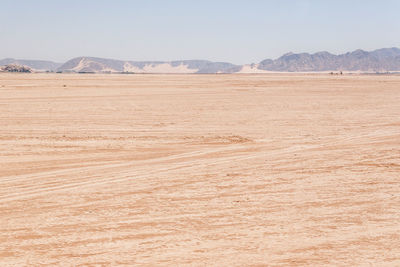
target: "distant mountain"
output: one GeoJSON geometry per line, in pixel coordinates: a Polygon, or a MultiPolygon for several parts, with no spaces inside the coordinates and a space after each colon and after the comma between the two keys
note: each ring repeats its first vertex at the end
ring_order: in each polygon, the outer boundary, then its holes
{"type": "Polygon", "coordinates": [[[54,71],[63,64],[50,61],[34,60],[22,60],[10,58],[7,58],[5,59],[0,60],[0,66],[13,64],[26,66],[33,69],[37,71],[54,71]]]}
{"type": "Polygon", "coordinates": [[[301,72],[324,71],[359,71],[370,72],[393,71],[400,71],[400,48],[384,48],[368,52],[360,49],[340,55],[336,55],[325,52],[319,52],[314,54],[304,53],[297,54],[291,53],[286,54],[275,60],[267,59],[263,61],[258,65],[258,69],[269,71],[301,72]]]}
{"type": "Polygon", "coordinates": [[[165,62],[161,61],[125,61],[92,57],[78,57],[68,61],[58,68],[57,71],[64,72],[93,72],[97,73],[100,72],[104,73],[111,72],[122,72],[145,73],[231,73],[239,71],[242,67],[230,63],[220,62],[214,62],[203,60],[189,60],[165,62]]]}
{"type": "Polygon", "coordinates": [[[62,64],[49,61],[33,60],[26,60],[6,59],[0,60],[0,66],[12,64],[21,65],[29,67],[35,71],[46,71],[96,73],[208,73],[253,73],[276,72],[313,72],[336,71],[375,72],[400,71],[400,48],[383,48],[372,51],[357,50],[343,54],[335,55],[325,51],[312,54],[306,53],[288,53],[276,59],[266,59],[257,64],[237,65],[224,62],[215,62],[204,60],[159,61],[128,61],[91,57],[78,57],[70,60],[62,64]]]}

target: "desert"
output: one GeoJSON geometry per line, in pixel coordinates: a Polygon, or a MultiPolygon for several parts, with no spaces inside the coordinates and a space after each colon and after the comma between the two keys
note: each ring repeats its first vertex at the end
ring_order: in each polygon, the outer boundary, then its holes
{"type": "Polygon", "coordinates": [[[400,266],[400,75],[265,74],[76,74],[34,73],[28,74],[0,73],[0,266],[400,266]]]}

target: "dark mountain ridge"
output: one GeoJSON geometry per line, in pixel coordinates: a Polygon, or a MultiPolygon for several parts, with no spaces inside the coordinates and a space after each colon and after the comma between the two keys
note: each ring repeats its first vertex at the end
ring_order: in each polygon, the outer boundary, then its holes
{"type": "Polygon", "coordinates": [[[368,72],[391,71],[396,71],[400,70],[400,48],[384,48],[369,52],[360,49],[340,55],[335,55],[325,51],[312,54],[306,53],[292,54],[294,53],[288,53],[275,60],[268,59],[260,62],[259,69],[271,71],[307,72],[320,71],[336,71],[340,70],[345,71],[363,71],[368,72]]]}

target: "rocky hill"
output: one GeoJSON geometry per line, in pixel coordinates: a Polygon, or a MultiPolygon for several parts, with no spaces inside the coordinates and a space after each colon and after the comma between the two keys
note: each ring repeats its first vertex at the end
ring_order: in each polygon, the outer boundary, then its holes
{"type": "Polygon", "coordinates": [[[14,72],[27,73],[31,73],[32,71],[32,69],[26,66],[14,64],[7,64],[9,65],[2,66],[0,67],[0,71],[3,72],[14,72]]]}
{"type": "Polygon", "coordinates": [[[36,60],[22,60],[10,58],[8,58],[0,60],[0,66],[13,64],[26,66],[34,70],[39,71],[55,71],[58,67],[62,65],[62,63],[58,63],[50,61],[36,60]]]}

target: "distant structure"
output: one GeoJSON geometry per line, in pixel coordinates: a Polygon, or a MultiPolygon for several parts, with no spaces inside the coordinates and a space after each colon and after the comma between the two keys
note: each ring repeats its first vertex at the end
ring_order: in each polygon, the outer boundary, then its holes
{"type": "Polygon", "coordinates": [[[26,66],[14,64],[8,64],[10,65],[6,65],[2,67],[1,66],[1,71],[6,72],[12,72],[27,73],[31,73],[32,71],[32,69],[26,66]]]}
{"type": "Polygon", "coordinates": [[[341,71],[339,72],[334,73],[336,72],[330,72],[330,75],[343,75],[343,72],[341,71]]]}

